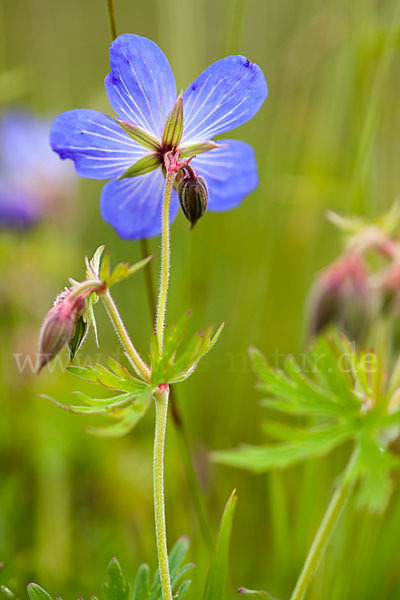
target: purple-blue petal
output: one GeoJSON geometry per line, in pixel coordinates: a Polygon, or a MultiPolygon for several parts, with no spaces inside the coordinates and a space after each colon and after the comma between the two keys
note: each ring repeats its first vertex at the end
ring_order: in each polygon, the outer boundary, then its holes
{"type": "Polygon", "coordinates": [[[40,204],[35,196],[31,195],[24,191],[15,189],[13,186],[0,182],[0,229],[17,228],[15,229],[26,228],[35,224],[39,219],[41,215],[40,204]]]}
{"type": "Polygon", "coordinates": [[[77,109],[63,113],[56,118],[51,129],[50,142],[53,149],[63,159],[72,159],[75,164],[75,168],[78,174],[84,177],[95,179],[105,179],[119,176],[130,166],[149,151],[138,144],[111,118],[97,111],[88,109],[77,109]]]}
{"type": "Polygon", "coordinates": [[[198,173],[205,178],[207,185],[209,198],[208,203],[208,210],[217,212],[232,209],[239,205],[243,199],[258,186],[257,166],[253,148],[244,142],[235,140],[218,140],[220,147],[200,155],[193,159],[192,164],[198,173]]]}
{"type": "Polygon", "coordinates": [[[141,36],[130,34],[125,34],[118,37],[112,44],[109,50],[111,70],[105,80],[106,93],[113,108],[120,117],[144,129],[159,139],[168,116],[176,100],[176,86],[174,76],[168,61],[164,54],[154,42],[141,36]]]}
{"type": "Polygon", "coordinates": [[[256,114],[266,98],[268,93],[268,89],[263,72],[256,64],[251,62],[243,56],[237,55],[227,57],[212,64],[186,89],[183,95],[184,129],[183,142],[208,140],[216,135],[230,130],[242,124],[250,119],[256,114]]]}
{"type": "Polygon", "coordinates": [[[38,179],[45,180],[53,185],[67,183],[70,173],[51,150],[49,143],[49,133],[51,125],[51,119],[41,118],[28,112],[20,110],[13,110],[3,115],[0,121],[0,148],[2,173],[3,177],[21,184],[21,174],[23,174],[23,183],[27,184],[38,179]]]}
{"type": "MultiPolygon", "coordinates": [[[[136,240],[157,235],[161,232],[162,200],[165,179],[160,168],[147,174],[138,177],[126,178],[120,181],[112,180],[105,185],[102,191],[100,203],[102,217],[108,223],[113,226],[119,236],[125,239],[136,240]]],[[[179,203],[174,189],[171,196],[170,222],[172,222],[178,211],[179,203]]]]}

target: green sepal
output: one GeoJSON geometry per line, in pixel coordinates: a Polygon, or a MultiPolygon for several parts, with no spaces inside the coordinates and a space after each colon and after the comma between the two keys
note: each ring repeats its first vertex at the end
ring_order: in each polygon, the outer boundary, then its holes
{"type": "Polygon", "coordinates": [[[130,593],[130,585],[126,582],[120,565],[116,558],[113,558],[110,562],[107,569],[107,577],[106,581],[103,585],[103,593],[105,600],[128,600],[130,593]]]}
{"type": "Polygon", "coordinates": [[[182,94],[180,94],[168,118],[163,131],[162,138],[162,147],[170,149],[173,149],[178,147],[182,138],[183,132],[183,103],[182,94]]]}
{"type": "Polygon", "coordinates": [[[158,140],[153,136],[144,130],[135,125],[128,122],[119,120],[115,117],[112,117],[129,136],[141,145],[151,150],[156,151],[160,150],[160,144],[158,140]]]}
{"type": "Polygon", "coordinates": [[[135,163],[128,168],[117,180],[121,180],[125,178],[134,177],[146,174],[154,170],[159,167],[161,163],[159,154],[154,153],[146,156],[140,159],[135,163]]]}
{"type": "Polygon", "coordinates": [[[233,518],[234,513],[237,500],[236,491],[234,489],[225,507],[219,530],[213,555],[211,562],[203,597],[203,600],[211,600],[222,599],[224,596],[227,574],[229,547],[233,518]]]}
{"type": "Polygon", "coordinates": [[[78,351],[82,345],[87,335],[88,329],[89,327],[87,322],[81,316],[75,324],[75,331],[73,336],[69,342],[68,341],[68,346],[70,354],[70,359],[72,363],[78,351]]]}
{"type": "Polygon", "coordinates": [[[186,159],[215,149],[224,145],[222,144],[218,144],[211,141],[201,142],[190,144],[183,146],[179,150],[179,157],[182,159],[186,159]]]}

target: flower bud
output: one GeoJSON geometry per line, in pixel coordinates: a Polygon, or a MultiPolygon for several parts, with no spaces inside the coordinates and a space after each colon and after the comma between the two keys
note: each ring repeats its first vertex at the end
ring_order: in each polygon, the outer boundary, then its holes
{"type": "Polygon", "coordinates": [[[201,216],[202,217],[206,211],[208,202],[208,193],[206,183],[204,178],[194,173],[193,169],[190,169],[187,176],[185,168],[185,174],[178,185],[178,194],[181,206],[184,214],[191,224],[190,228],[194,228],[193,227],[201,216]]]}
{"type": "Polygon", "coordinates": [[[74,288],[67,290],[58,296],[53,307],[48,313],[44,321],[40,332],[39,343],[39,349],[40,361],[38,369],[39,374],[45,365],[49,362],[69,343],[75,332],[76,323],[84,313],[86,307],[85,294],[75,296],[73,293],[74,288]]]}
{"type": "Polygon", "coordinates": [[[368,287],[368,280],[366,268],[361,258],[357,255],[344,255],[320,273],[314,284],[309,297],[310,327],[312,335],[320,333],[330,325],[335,325],[353,339],[360,339],[363,335],[368,324],[371,308],[371,291],[368,287]]]}

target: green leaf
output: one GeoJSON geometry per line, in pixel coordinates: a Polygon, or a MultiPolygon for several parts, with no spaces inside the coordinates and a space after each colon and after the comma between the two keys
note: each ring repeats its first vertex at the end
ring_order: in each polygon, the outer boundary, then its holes
{"type": "Polygon", "coordinates": [[[0,590],[3,594],[8,600],[19,600],[17,596],[7,587],[3,585],[1,587],[0,585],[0,590]]]}
{"type": "MultiPolygon", "coordinates": [[[[68,371],[93,383],[99,383],[107,388],[126,392],[139,393],[148,387],[146,383],[136,378],[127,371],[126,374],[121,376],[114,373],[102,365],[96,364],[97,365],[83,367],[75,366],[71,366],[67,368],[68,371]]],[[[124,374],[122,370],[120,374],[124,374]]],[[[117,364],[115,360],[114,365],[117,364]]]]}
{"type": "Polygon", "coordinates": [[[104,256],[101,265],[101,267],[99,272],[99,276],[102,282],[108,282],[110,274],[110,254],[108,251],[104,256]]]}
{"type": "Polygon", "coordinates": [[[241,587],[241,588],[237,589],[239,594],[248,595],[249,598],[255,600],[259,599],[263,599],[276,600],[268,593],[264,591],[256,591],[241,587]]]}
{"type": "MultiPolygon", "coordinates": [[[[187,572],[193,568],[193,564],[189,563],[181,566],[189,548],[189,541],[187,537],[181,537],[176,543],[169,554],[169,565],[171,585],[174,597],[179,598],[183,596],[176,596],[179,583],[182,578],[187,572]]],[[[162,600],[161,583],[159,570],[157,570],[153,580],[148,600],[162,600]]],[[[190,580],[186,580],[186,585],[180,593],[185,593],[190,584],[190,580]]]]}
{"type": "Polygon", "coordinates": [[[117,559],[113,558],[110,562],[107,569],[107,577],[106,581],[103,585],[103,592],[105,600],[128,600],[130,595],[130,585],[126,582],[120,565],[117,559]]]}
{"type": "Polygon", "coordinates": [[[234,450],[219,451],[212,453],[213,460],[222,464],[243,468],[256,472],[263,472],[275,468],[286,468],[302,461],[310,457],[324,455],[351,437],[353,431],[346,425],[335,425],[318,429],[305,431],[295,441],[282,444],[253,446],[245,445],[234,450]]]}
{"type": "Polygon", "coordinates": [[[90,259],[90,262],[86,256],[86,279],[99,279],[99,271],[101,258],[105,248],[105,245],[100,245],[97,249],[92,259],[90,259]]]}
{"type": "Polygon", "coordinates": [[[361,479],[361,485],[358,496],[358,507],[368,507],[370,512],[377,513],[382,513],[386,508],[389,500],[393,485],[390,473],[391,469],[399,467],[400,463],[399,458],[383,447],[379,440],[369,435],[362,433],[358,438],[358,448],[359,452],[356,470],[356,476],[361,479]]]}
{"type": "Polygon", "coordinates": [[[142,564],[139,568],[136,577],[134,585],[133,594],[132,600],[147,600],[149,593],[149,588],[150,572],[148,564],[142,564]]]}
{"type": "Polygon", "coordinates": [[[42,588],[38,585],[34,583],[30,583],[27,588],[28,594],[30,600],[52,600],[52,597],[42,588]]]}
{"type": "Polygon", "coordinates": [[[157,153],[153,153],[146,156],[140,159],[126,170],[122,175],[118,177],[118,181],[125,178],[134,177],[148,173],[154,170],[160,166],[160,158],[157,153]]]}
{"type": "Polygon", "coordinates": [[[203,600],[223,600],[227,574],[229,546],[233,517],[237,499],[236,490],[234,490],[231,495],[226,505],[218,534],[215,548],[210,567],[204,593],[203,600]]]}
{"type": "Polygon", "coordinates": [[[113,271],[110,277],[104,280],[107,284],[108,287],[110,287],[116,283],[126,278],[135,273],[139,270],[143,268],[152,260],[153,256],[149,256],[144,259],[132,265],[129,263],[121,263],[116,266],[113,271]]]}
{"type": "Polygon", "coordinates": [[[86,431],[91,434],[100,437],[114,438],[123,436],[130,432],[144,416],[149,408],[152,397],[152,389],[148,388],[140,396],[136,397],[135,402],[125,409],[122,409],[120,419],[115,423],[101,427],[86,427],[86,431]]]}

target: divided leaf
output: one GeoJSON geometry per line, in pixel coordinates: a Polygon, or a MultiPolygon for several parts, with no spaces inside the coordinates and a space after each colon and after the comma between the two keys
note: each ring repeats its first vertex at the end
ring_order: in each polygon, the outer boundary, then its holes
{"type": "Polygon", "coordinates": [[[165,329],[164,340],[164,347],[162,356],[160,357],[156,334],[153,335],[150,346],[150,354],[152,369],[152,384],[157,385],[164,383],[177,383],[186,380],[196,369],[200,360],[212,349],[218,340],[224,326],[223,322],[213,336],[213,327],[208,327],[204,333],[195,334],[189,341],[185,350],[180,352],[183,338],[185,334],[188,321],[191,313],[187,312],[183,316],[175,325],[170,326],[165,329]]]}

